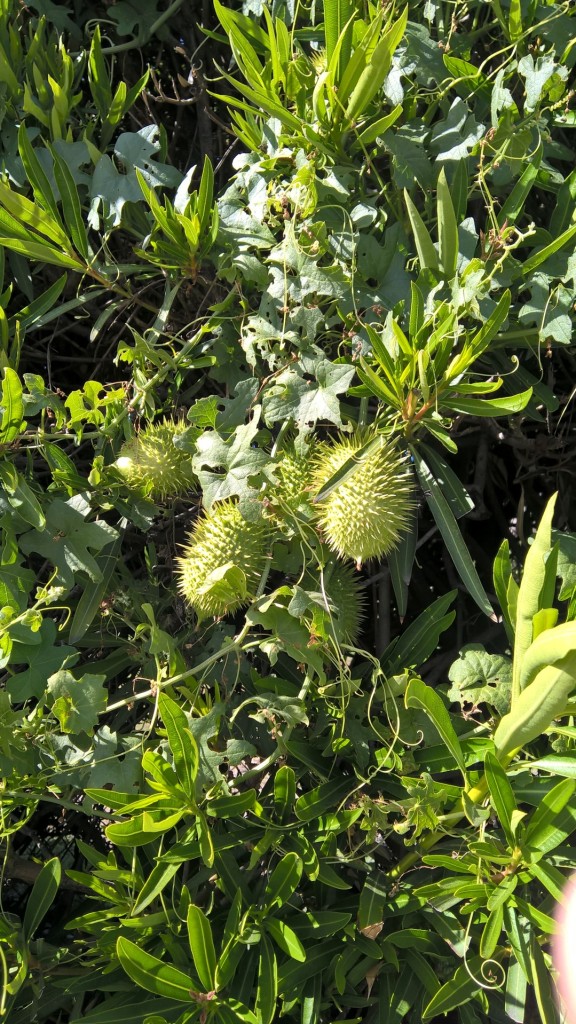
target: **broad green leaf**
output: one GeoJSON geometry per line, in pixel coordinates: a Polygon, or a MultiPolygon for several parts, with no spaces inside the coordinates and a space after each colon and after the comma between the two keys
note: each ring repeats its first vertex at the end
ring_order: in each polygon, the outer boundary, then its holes
{"type": "Polygon", "coordinates": [[[398,119],[402,112],[402,106],[399,104],[388,114],[380,118],[361,131],[357,136],[353,144],[353,149],[367,147],[383,135],[398,119]]]}
{"type": "Polygon", "coordinates": [[[116,952],[121,965],[131,979],[140,987],[159,996],[164,996],[182,1002],[193,1004],[195,985],[191,978],[175,967],[160,960],[150,954],[128,939],[122,936],[117,939],[116,952]]]}
{"type": "Polygon", "coordinates": [[[458,738],[451,721],[450,716],[439,694],[420,679],[411,679],[407,687],[405,695],[405,706],[418,708],[423,711],[432,722],[465,778],[466,774],[466,766],[458,738]]]}
{"type": "Polygon", "coordinates": [[[512,826],[512,815],[517,806],[512,787],[501,764],[491,752],[487,751],[485,756],[484,767],[491,799],[507,841],[512,850],[515,846],[515,838],[512,826]]]}
{"type": "Polygon", "coordinates": [[[0,483],[4,488],[8,502],[21,518],[37,530],[42,531],[46,524],[44,512],[36,496],[22,475],[18,473],[14,465],[8,462],[2,462],[0,466],[0,483]]]}
{"type": "Polygon", "coordinates": [[[267,884],[263,898],[266,906],[270,908],[276,905],[280,907],[288,901],[297,887],[302,873],[302,861],[296,853],[290,852],[285,854],[272,872],[267,884]]]}
{"type": "Polygon", "coordinates": [[[459,249],[458,230],[454,208],[444,168],[443,167],[438,178],[437,191],[437,204],[438,226],[439,252],[440,262],[447,280],[452,280],[456,271],[459,249]]]}
{"type": "Polygon", "coordinates": [[[552,548],[551,529],[556,498],[555,494],[548,502],[537,530],[536,535],[526,557],[523,574],[518,593],[517,602],[513,667],[512,708],[522,689],[521,675],[524,656],[533,640],[533,618],[540,606],[540,597],[545,578],[545,562],[552,548]]]}
{"type": "MultiPolygon", "coordinates": [[[[538,674],[543,668],[555,665],[559,668],[568,668],[576,654],[576,621],[572,620],[544,630],[536,635],[534,640],[526,650],[522,659],[520,675],[520,691],[530,686],[538,674]]],[[[555,609],[546,609],[549,613],[548,619],[553,622],[555,609]]],[[[533,618],[541,613],[537,612],[533,618]]]]}
{"type": "Polygon", "coordinates": [[[345,106],[362,73],[365,69],[376,47],[383,23],[383,12],[379,10],[370,21],[366,30],[355,47],[347,64],[342,70],[341,78],[338,87],[339,102],[345,106]]]}
{"type": "Polygon", "coordinates": [[[508,939],[527,982],[532,983],[532,972],[529,954],[530,940],[532,929],[532,924],[519,916],[516,908],[509,904],[504,907],[504,925],[508,939]]]}
{"type": "Polygon", "coordinates": [[[265,919],[264,926],[268,932],[272,937],[280,949],[293,959],[303,963],[306,959],[307,953],[302,943],[292,928],[290,928],[284,921],[267,915],[265,919]]]}
{"type": "Polygon", "coordinates": [[[543,860],[530,863],[528,869],[531,875],[538,880],[551,895],[558,904],[562,902],[564,888],[566,883],[566,878],[557,868],[543,860]]]}
{"type": "Polygon", "coordinates": [[[452,663],[448,673],[448,677],[452,685],[447,694],[449,700],[460,704],[463,709],[468,704],[475,708],[485,704],[494,709],[499,716],[506,714],[510,707],[511,675],[511,660],[505,655],[489,654],[481,644],[469,644],[460,650],[458,659],[452,663]]]}
{"type": "Polygon", "coordinates": [[[23,930],[24,936],[27,941],[32,939],[46,914],[54,902],[61,880],[61,865],[58,858],[54,857],[44,864],[34,883],[27,902],[23,922],[23,930]]]}
{"type": "Polygon", "coordinates": [[[48,678],[46,692],[51,705],[52,713],[58,718],[62,732],[77,734],[82,732],[91,735],[100,714],[106,710],[107,692],[103,685],[106,679],[106,675],[85,673],[78,681],[69,670],[62,669],[48,678]]]}
{"type": "Polygon", "coordinates": [[[456,568],[469,593],[484,613],[492,617],[493,611],[478,574],[449,505],[436,479],[416,447],[411,446],[416,470],[427,501],[456,568]]]}
{"type": "Polygon", "coordinates": [[[520,749],[541,735],[551,724],[555,717],[563,711],[570,695],[576,685],[576,651],[565,660],[565,667],[549,666],[540,671],[532,683],[522,691],[514,703],[510,712],[502,718],[494,735],[497,756],[501,759],[516,749],[520,749]]]}
{"type": "Polygon", "coordinates": [[[256,797],[256,791],[252,789],[244,792],[228,796],[216,797],[210,800],[206,808],[208,814],[224,819],[234,817],[244,816],[249,811],[261,811],[261,807],[258,803],[256,797]]]}
{"type": "Polygon", "coordinates": [[[284,821],[293,811],[296,795],[296,781],[294,769],[288,765],[282,765],[275,774],[274,781],[274,800],[277,816],[280,821],[284,821]]]}
{"type": "Polygon", "coordinates": [[[107,826],[106,835],[111,842],[118,846],[132,848],[149,844],[161,834],[170,830],[181,820],[183,814],[179,811],[169,815],[163,815],[160,821],[156,821],[145,811],[125,821],[107,826]]]}
{"type": "Polygon", "coordinates": [[[274,949],[264,933],[260,942],[260,951],[258,975],[255,1002],[255,1008],[260,1024],[273,1024],[275,1013],[278,991],[277,963],[274,949]]]}
{"type": "Polygon", "coordinates": [[[576,779],[576,755],[550,754],[530,762],[530,768],[546,771],[557,776],[576,779]]]}
{"type": "Polygon", "coordinates": [[[24,406],[22,396],[23,392],[21,382],[15,370],[9,367],[5,367],[1,388],[0,404],[1,408],[0,444],[9,444],[16,439],[25,427],[23,419],[24,406]]]}
{"type": "Polygon", "coordinates": [[[523,31],[522,20],[522,13],[521,0],[510,0],[510,6],[508,24],[509,37],[511,42],[516,42],[522,38],[523,31]]]}
{"type": "Polygon", "coordinates": [[[353,28],[352,23],[354,8],[351,0],[323,0],[324,20],[324,26],[327,64],[333,76],[335,85],[339,84],[342,72],[350,60],[353,28]]]}
{"type": "Polygon", "coordinates": [[[159,710],[167,732],[169,745],[174,761],[174,766],[179,782],[189,799],[194,803],[196,779],[199,765],[199,754],[196,742],[188,727],[188,721],[183,711],[174,701],[162,692],[159,697],[159,710]]]}
{"type": "Polygon", "coordinates": [[[217,961],[210,923],[208,919],[201,909],[193,904],[189,904],[187,918],[187,924],[189,943],[196,970],[201,983],[207,991],[213,991],[215,987],[215,978],[217,961]]]}

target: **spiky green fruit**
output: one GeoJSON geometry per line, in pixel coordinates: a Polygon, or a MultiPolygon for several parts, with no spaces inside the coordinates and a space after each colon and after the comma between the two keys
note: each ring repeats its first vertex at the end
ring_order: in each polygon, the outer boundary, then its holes
{"type": "MultiPolygon", "coordinates": [[[[317,504],[317,522],[328,545],[340,558],[352,558],[359,567],[365,560],[383,556],[396,546],[403,531],[408,527],[414,506],[413,479],[405,459],[395,446],[380,435],[368,453],[359,456],[356,467],[317,504]]],[[[339,469],[364,446],[371,435],[359,434],[342,438],[336,444],[322,444],[318,450],[314,480],[314,493],[318,494],[339,469]]]]}
{"type": "Polygon", "coordinates": [[[167,418],[158,423],[149,425],[124,444],[114,466],[124,477],[130,488],[154,499],[160,500],[185,494],[195,486],[196,478],[193,472],[191,454],[174,445],[174,440],[188,428],[185,422],[167,418]]]}
{"type": "Polygon", "coordinates": [[[317,573],[306,575],[302,583],[303,589],[315,593],[317,602],[311,610],[310,629],[317,635],[325,635],[338,641],[353,646],[358,640],[364,613],[364,592],[361,586],[361,580],[357,572],[347,565],[335,565],[331,572],[324,575],[317,573]]]}
{"type": "Polygon", "coordinates": [[[271,491],[270,496],[273,504],[278,505],[281,511],[286,507],[294,512],[302,502],[309,502],[311,496],[310,491],[314,474],[314,463],[309,454],[301,454],[292,447],[288,447],[278,455],[278,462],[274,466],[274,471],[277,482],[271,491]]]}
{"type": "Polygon", "coordinates": [[[177,562],[178,582],[179,589],[186,601],[193,606],[199,619],[222,616],[235,611],[255,598],[259,582],[266,564],[267,532],[264,522],[246,522],[237,505],[229,500],[215,505],[197,521],[177,562]]]}

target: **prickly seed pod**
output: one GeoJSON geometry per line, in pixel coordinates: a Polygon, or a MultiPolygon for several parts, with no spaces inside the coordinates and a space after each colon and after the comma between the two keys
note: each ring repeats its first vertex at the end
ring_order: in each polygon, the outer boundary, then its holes
{"type": "Polygon", "coordinates": [[[175,446],[174,440],[188,428],[185,422],[166,418],[158,423],[149,425],[124,444],[115,465],[131,488],[154,499],[163,500],[167,498],[185,494],[195,486],[196,479],[192,469],[192,459],[190,454],[175,446]]]}
{"type": "Polygon", "coordinates": [[[274,468],[277,483],[270,492],[270,498],[274,505],[280,506],[280,510],[286,506],[293,511],[304,501],[309,501],[310,496],[309,490],[313,482],[314,466],[312,459],[308,456],[299,454],[292,446],[282,451],[279,456],[279,462],[274,468]]]}
{"type": "Polygon", "coordinates": [[[348,565],[337,565],[324,578],[319,573],[307,574],[302,583],[304,590],[317,592],[320,602],[312,609],[311,628],[318,634],[324,633],[342,643],[355,645],[358,640],[364,613],[364,594],[358,574],[348,565]]]}
{"type": "Polygon", "coordinates": [[[177,559],[178,587],[186,601],[193,606],[199,619],[222,616],[233,612],[254,599],[266,563],[267,531],[264,522],[246,522],[237,505],[229,500],[215,505],[197,521],[185,545],[182,556],[177,559]]]}
{"type": "MultiPolygon", "coordinates": [[[[317,522],[328,545],[340,558],[352,558],[359,567],[367,559],[383,556],[396,546],[403,531],[408,527],[413,507],[413,480],[405,459],[396,447],[380,436],[376,445],[366,454],[359,457],[355,469],[331,490],[325,499],[317,504],[317,522]]],[[[322,444],[318,450],[314,480],[314,493],[318,494],[336,472],[370,440],[370,434],[358,434],[348,437],[341,437],[336,444],[322,444]]]]}

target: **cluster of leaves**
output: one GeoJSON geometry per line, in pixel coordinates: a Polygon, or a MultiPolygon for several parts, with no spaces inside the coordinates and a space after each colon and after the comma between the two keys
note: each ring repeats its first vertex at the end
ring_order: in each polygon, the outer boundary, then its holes
{"type": "Polygon", "coordinates": [[[241,11],[214,2],[201,36],[212,80],[210,95],[194,58],[200,31],[180,1],[139,11],[127,0],[75,19],[47,0],[24,7],[7,0],[0,7],[0,90],[2,118],[0,353],[0,659],[0,800],[5,883],[0,921],[1,1013],[14,1024],[27,1022],[317,1024],[431,1020],[446,1014],[461,1023],[558,1021],[549,948],[554,908],[576,859],[568,841],[576,828],[576,535],[569,492],[576,220],[573,126],[574,14],[570,2],[374,5],[368,0],[325,0],[321,10],[249,0],[241,11]],[[364,592],[364,626],[352,645],[346,622],[346,586],[329,591],[334,566],[312,507],[350,479],[384,436],[406,456],[418,488],[418,511],[396,550],[343,579],[364,592]],[[234,615],[200,621],[177,594],[174,559],[197,517],[232,501],[256,532],[266,522],[268,552],[249,604],[242,571],[230,562],[208,584],[230,595],[234,615]],[[131,482],[116,461],[151,424],[173,424],[172,447],[191,461],[182,495],[131,482]],[[313,496],[297,475],[329,441],[361,429],[368,442],[313,496]],[[153,105],[175,105],[199,139],[193,160],[152,116],[153,105]],[[222,125],[218,173],[206,120],[222,125]]]}

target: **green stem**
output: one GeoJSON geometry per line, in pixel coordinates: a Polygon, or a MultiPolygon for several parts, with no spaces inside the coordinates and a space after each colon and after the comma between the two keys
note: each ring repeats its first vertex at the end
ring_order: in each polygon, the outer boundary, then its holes
{"type": "Polygon", "coordinates": [[[232,653],[240,648],[250,628],[250,624],[247,623],[231,643],[195,666],[183,672],[164,680],[157,680],[152,688],[141,693],[132,695],[108,706],[101,714],[106,714],[134,703],[140,700],[155,696],[158,690],[162,690],[169,686],[175,685],[188,679],[209,667],[216,662],[232,653]]]}
{"type": "Polygon", "coordinates": [[[113,45],[102,49],[102,55],[109,55],[126,52],[132,49],[139,48],[151,39],[162,25],[166,23],[178,10],[183,5],[183,0],[173,0],[173,2],[166,11],[161,14],[151,26],[149,30],[141,33],[137,36],[125,43],[113,45]]]}
{"type": "MultiPolygon", "coordinates": [[[[263,760],[258,766],[243,773],[241,777],[242,783],[258,775],[267,770],[281,757],[287,752],[287,745],[290,739],[292,733],[297,723],[291,721],[287,726],[283,734],[279,736],[277,745],[274,751],[263,760]]],[[[300,691],[297,697],[298,702],[304,700],[312,683],[312,676],[307,673],[300,691]]]]}

